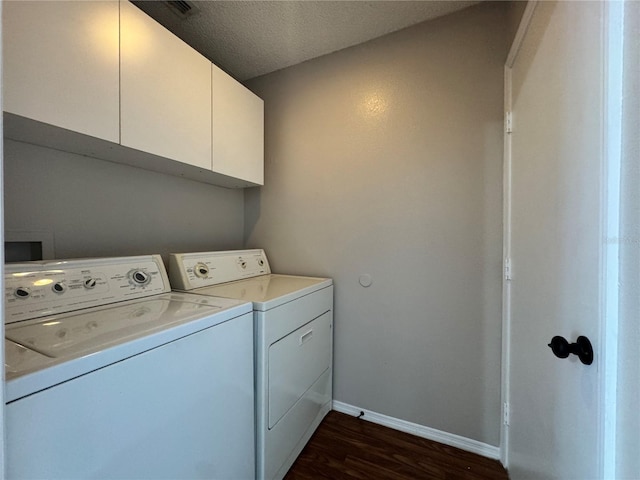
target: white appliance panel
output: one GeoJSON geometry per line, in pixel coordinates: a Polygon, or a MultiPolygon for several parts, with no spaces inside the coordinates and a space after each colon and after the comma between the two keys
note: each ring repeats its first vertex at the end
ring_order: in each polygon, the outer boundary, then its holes
{"type": "Polygon", "coordinates": [[[188,253],[176,254],[171,254],[169,262],[169,272],[172,288],[180,290],[191,290],[196,288],[214,285],[231,281],[248,278],[271,273],[269,263],[263,250],[257,250],[188,253]]]}
{"type": "Polygon", "coordinates": [[[324,314],[333,310],[333,286],[329,286],[309,294],[299,297],[296,301],[288,302],[275,308],[264,311],[254,310],[256,321],[256,327],[260,342],[264,347],[265,363],[268,347],[290,333],[324,314]]]}
{"type": "Polygon", "coordinates": [[[254,426],[253,409],[252,314],[246,314],[232,321],[220,324],[108,366],[95,373],[81,376],[6,405],[7,434],[11,441],[7,443],[7,478],[88,479],[172,479],[181,478],[204,479],[248,479],[254,476],[254,426]],[[203,371],[210,380],[203,383],[203,371]]]}
{"type": "Polygon", "coordinates": [[[317,380],[321,375],[331,367],[331,314],[328,312],[301,327],[273,344],[269,348],[268,396],[269,412],[268,428],[272,429],[317,380]]]}
{"type": "Polygon", "coordinates": [[[282,479],[286,474],[328,412],[332,409],[332,370],[327,370],[298,401],[292,409],[283,417],[275,428],[271,429],[264,428],[258,431],[258,444],[263,446],[257,450],[258,479],[282,479]]]}
{"type": "Polygon", "coordinates": [[[5,316],[5,323],[9,323],[97,306],[169,292],[170,287],[162,259],[157,255],[152,256],[126,257],[115,259],[95,259],[60,261],[49,261],[9,264],[5,265],[5,290],[4,294],[5,316]]]}
{"type": "MultiPolygon", "coordinates": [[[[332,330],[333,286],[329,286],[267,311],[254,311],[256,330],[256,405],[257,431],[257,479],[279,479],[284,476],[332,406],[332,364],[333,341],[332,330]],[[270,374],[269,347],[290,333],[301,329],[315,319],[328,319],[329,323],[328,354],[331,364],[311,387],[293,404],[272,428],[269,424],[269,412],[270,404],[268,379],[270,374]]],[[[292,369],[290,364],[285,373],[292,369]]]]}

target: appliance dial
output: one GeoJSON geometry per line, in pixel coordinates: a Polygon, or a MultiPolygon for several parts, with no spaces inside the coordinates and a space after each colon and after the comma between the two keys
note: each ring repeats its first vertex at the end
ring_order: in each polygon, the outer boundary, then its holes
{"type": "Polygon", "coordinates": [[[28,288],[24,287],[19,287],[15,289],[14,293],[14,297],[23,299],[28,298],[31,294],[30,290],[28,288]]]}
{"type": "Polygon", "coordinates": [[[96,286],[97,282],[96,279],[92,278],[89,278],[84,281],[84,287],[87,289],[92,289],[96,286]]]}
{"type": "Polygon", "coordinates": [[[130,277],[133,282],[138,285],[143,286],[147,285],[150,282],[151,278],[147,273],[141,270],[135,270],[131,272],[130,277]]]}
{"type": "Polygon", "coordinates": [[[206,264],[202,263],[197,263],[194,268],[194,272],[197,277],[201,278],[205,278],[208,276],[209,272],[209,268],[206,264]]]}
{"type": "Polygon", "coordinates": [[[52,285],[52,291],[59,294],[64,293],[67,289],[67,287],[65,283],[63,282],[57,282],[52,285]]]}

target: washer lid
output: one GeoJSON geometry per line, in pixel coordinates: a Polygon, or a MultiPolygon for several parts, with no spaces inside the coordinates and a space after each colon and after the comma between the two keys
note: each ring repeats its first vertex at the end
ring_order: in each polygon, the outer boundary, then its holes
{"type": "Polygon", "coordinates": [[[11,345],[11,356],[7,357],[5,401],[9,402],[133,356],[169,343],[248,313],[252,311],[251,303],[223,298],[207,297],[185,293],[166,293],[148,299],[132,300],[113,305],[92,308],[77,312],[15,323],[5,328],[5,345],[11,345]]]}
{"type": "Polygon", "coordinates": [[[228,305],[224,306],[200,297],[188,295],[189,301],[183,296],[175,294],[165,294],[143,300],[126,302],[108,307],[49,317],[35,321],[21,322],[6,328],[5,338],[52,358],[75,357],[100,350],[166,329],[176,325],[206,316],[214,315],[228,305]]]}
{"type": "Polygon", "coordinates": [[[53,360],[41,354],[5,339],[4,341],[5,363],[5,368],[6,376],[10,377],[18,372],[40,366],[49,363],[53,360]]]}
{"type": "Polygon", "coordinates": [[[321,289],[332,285],[332,279],[323,278],[270,274],[192,290],[191,293],[243,300],[253,302],[254,310],[265,311],[321,289]]]}

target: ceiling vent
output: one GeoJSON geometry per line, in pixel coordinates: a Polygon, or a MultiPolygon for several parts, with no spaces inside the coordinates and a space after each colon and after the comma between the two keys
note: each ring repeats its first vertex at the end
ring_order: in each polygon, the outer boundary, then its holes
{"type": "Polygon", "coordinates": [[[198,11],[198,9],[192,2],[181,0],[177,1],[166,1],[165,3],[170,9],[173,12],[179,17],[184,19],[192,15],[198,11]]]}

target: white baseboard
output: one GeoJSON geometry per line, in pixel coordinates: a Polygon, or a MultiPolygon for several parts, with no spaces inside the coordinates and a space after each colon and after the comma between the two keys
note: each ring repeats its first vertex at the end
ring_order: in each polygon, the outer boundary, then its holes
{"type": "Polygon", "coordinates": [[[350,415],[357,416],[364,411],[363,419],[387,427],[454,447],[495,460],[500,460],[500,448],[471,439],[410,422],[381,414],[348,404],[333,400],[333,410],[350,415]]]}

